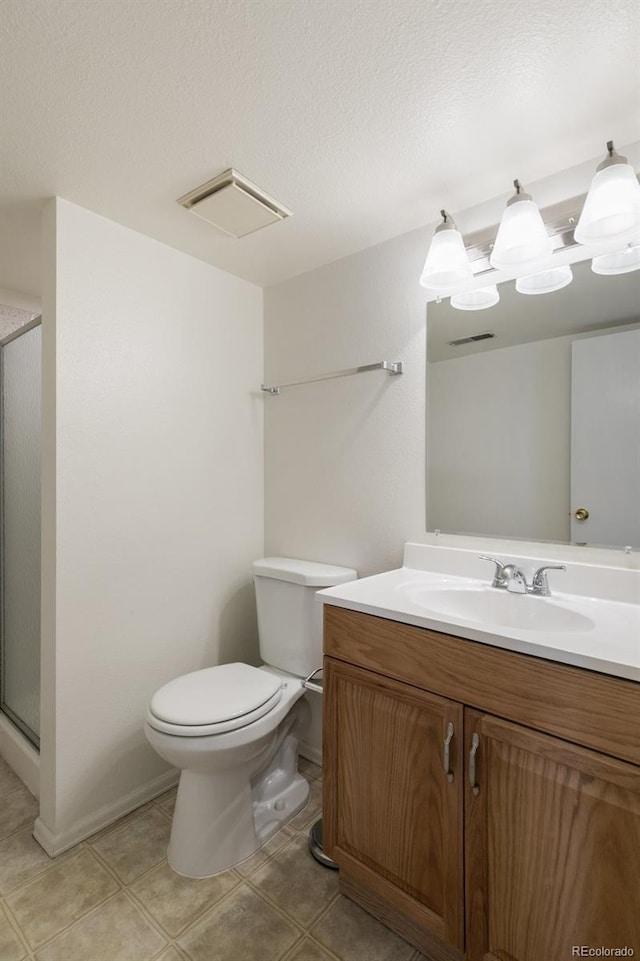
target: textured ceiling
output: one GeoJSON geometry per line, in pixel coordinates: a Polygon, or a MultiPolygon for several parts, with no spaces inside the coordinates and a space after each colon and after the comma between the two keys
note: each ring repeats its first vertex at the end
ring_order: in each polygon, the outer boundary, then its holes
{"type": "Polygon", "coordinates": [[[515,175],[526,184],[602,153],[607,138],[622,143],[637,139],[639,14],[634,0],[169,0],[0,0],[0,285],[33,293],[39,289],[39,208],[54,193],[259,284],[268,285],[435,220],[442,205],[455,212],[509,191],[515,175]],[[220,234],[179,207],[175,199],[231,165],[295,212],[291,219],[238,240],[220,234]]]}

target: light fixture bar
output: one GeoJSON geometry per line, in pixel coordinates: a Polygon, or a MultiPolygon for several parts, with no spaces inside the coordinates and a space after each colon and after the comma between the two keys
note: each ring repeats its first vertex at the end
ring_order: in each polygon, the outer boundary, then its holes
{"type": "MultiPolygon", "coordinates": [[[[495,277],[530,277],[548,270],[556,269],[567,261],[584,258],[584,248],[593,259],[593,271],[614,274],[640,268],[640,176],[626,159],[616,152],[613,141],[608,141],[606,156],[598,166],[589,191],[540,209],[517,178],[514,182],[515,191],[508,200],[499,223],[462,236],[447,210],[441,210],[442,221],[435,229],[419,283],[431,292],[430,300],[446,296],[464,298],[468,293],[493,286],[495,277]]],[[[473,309],[473,305],[452,304],[460,309],[473,309]]]]}
{"type": "MultiPolygon", "coordinates": [[[[541,209],[541,214],[548,232],[552,239],[554,250],[564,250],[578,245],[573,236],[574,229],[587,194],[578,196],[541,209]]],[[[474,275],[478,275],[486,271],[494,271],[489,262],[489,258],[495,238],[497,228],[493,226],[471,234],[465,238],[465,245],[474,275]]]]}

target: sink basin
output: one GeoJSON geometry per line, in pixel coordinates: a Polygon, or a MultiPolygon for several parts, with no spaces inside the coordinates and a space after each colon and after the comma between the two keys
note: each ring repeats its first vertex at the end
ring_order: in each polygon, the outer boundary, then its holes
{"type": "Polygon", "coordinates": [[[580,632],[592,630],[595,623],[588,617],[553,599],[523,594],[517,594],[488,587],[431,589],[420,585],[406,585],[405,590],[411,601],[428,612],[485,625],[529,631],[580,632]]]}

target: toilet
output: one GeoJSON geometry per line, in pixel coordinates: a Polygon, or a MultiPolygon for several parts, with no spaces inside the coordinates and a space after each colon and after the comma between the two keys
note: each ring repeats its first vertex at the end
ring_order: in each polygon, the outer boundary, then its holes
{"type": "Polygon", "coordinates": [[[189,673],[167,683],[152,697],[145,720],[145,736],[160,756],[181,771],[167,857],[173,870],[184,876],[198,878],[213,876],[245,860],[268,841],[270,837],[305,805],[310,788],[297,770],[298,746],[310,723],[310,708],[304,696],[304,679],[322,666],[322,609],[314,597],[317,590],[356,579],[357,572],[349,568],[281,557],[270,557],[255,561],[253,567],[262,667],[255,667],[242,663],[225,664],[189,673]]]}

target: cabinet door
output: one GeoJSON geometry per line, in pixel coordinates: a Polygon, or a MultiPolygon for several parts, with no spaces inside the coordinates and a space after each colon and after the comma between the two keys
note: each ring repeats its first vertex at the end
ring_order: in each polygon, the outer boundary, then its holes
{"type": "Polygon", "coordinates": [[[630,948],[637,958],[640,951],[640,768],[486,715],[465,710],[465,737],[468,760],[477,734],[475,794],[470,773],[465,794],[466,837],[465,844],[468,961],[565,961],[579,954],[577,949],[630,948]]]}
{"type": "Polygon", "coordinates": [[[325,657],[325,781],[324,838],[327,851],[351,881],[363,885],[419,929],[461,949],[463,945],[462,806],[462,705],[325,657]],[[449,744],[449,775],[445,771],[445,738],[452,731],[449,744]]]}

